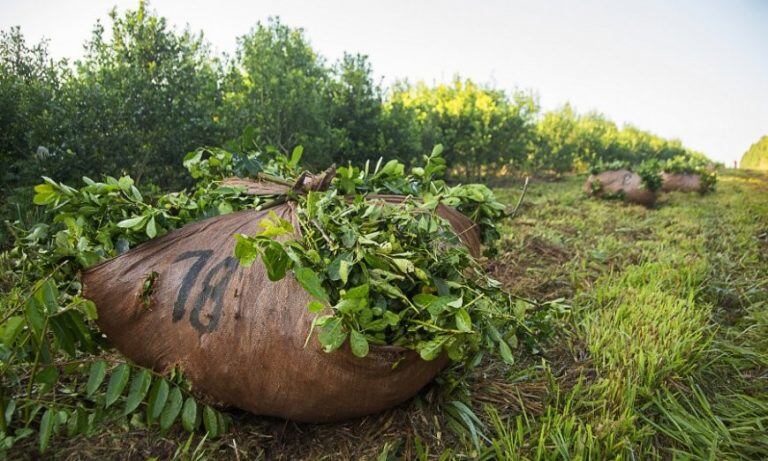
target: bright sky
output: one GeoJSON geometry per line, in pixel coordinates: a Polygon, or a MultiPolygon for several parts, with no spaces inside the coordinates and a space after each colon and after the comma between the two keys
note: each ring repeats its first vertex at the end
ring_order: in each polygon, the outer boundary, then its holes
{"type": "MultiPolygon", "coordinates": [[[[247,32],[255,22],[276,14],[291,26],[303,27],[316,50],[333,62],[345,51],[368,53],[376,73],[388,83],[401,78],[431,82],[450,80],[455,73],[507,89],[531,89],[539,93],[544,109],[553,108],[569,100],[580,111],[596,109],[620,123],[628,122],[666,137],[678,137],[687,145],[729,165],[763,135],[768,134],[768,1],[727,0],[717,1],[683,0],[672,1],[646,0],[630,2],[583,0],[535,1],[452,1],[448,0],[328,1],[256,0],[242,1],[155,0],[150,6],[180,28],[187,24],[194,30],[202,30],[217,51],[234,53],[237,37],[247,32]]],[[[19,24],[29,40],[48,37],[53,56],[75,58],[82,55],[82,45],[98,17],[105,21],[110,6],[135,8],[139,1],[55,0],[0,0],[0,29],[19,24]]]]}

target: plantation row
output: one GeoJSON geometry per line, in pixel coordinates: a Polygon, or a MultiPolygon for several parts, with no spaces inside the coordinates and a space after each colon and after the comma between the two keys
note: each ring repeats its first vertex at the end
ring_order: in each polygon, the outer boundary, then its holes
{"type": "MultiPolygon", "coordinates": [[[[258,24],[240,39],[235,55],[214,55],[200,33],[175,30],[143,4],[137,10],[111,14],[111,34],[99,23],[85,44],[85,55],[76,62],[54,60],[48,55],[46,43],[28,44],[19,28],[3,32],[0,38],[0,160],[5,167],[2,175],[3,193],[23,194],[45,174],[70,183],[85,175],[130,173],[140,185],[149,182],[172,188],[191,185],[188,177],[177,175],[176,167],[185,153],[204,145],[224,145],[233,150],[277,150],[287,153],[296,145],[305,145],[304,165],[315,169],[334,162],[362,164],[366,159],[393,158],[410,165],[437,144],[445,146],[445,158],[455,176],[476,178],[511,172],[567,172],[595,161],[667,159],[689,152],[677,140],[667,140],[631,126],[620,127],[598,113],[578,114],[568,105],[552,112],[541,112],[537,97],[529,91],[509,92],[456,77],[451,83],[431,85],[401,81],[386,90],[378,83],[366,56],[350,54],[331,64],[313,49],[302,30],[288,27],[276,19],[258,24]]],[[[18,196],[11,201],[24,203],[18,196]]]]}

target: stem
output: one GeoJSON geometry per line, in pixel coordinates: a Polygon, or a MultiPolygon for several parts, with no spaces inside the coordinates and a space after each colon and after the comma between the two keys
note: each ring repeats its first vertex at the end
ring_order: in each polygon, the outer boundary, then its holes
{"type": "Polygon", "coordinates": [[[314,226],[320,233],[328,245],[330,249],[334,249],[336,247],[335,246],[330,239],[330,238],[324,231],[318,222],[314,219],[310,221],[314,226]]]}
{"type": "Polygon", "coordinates": [[[412,322],[421,325],[430,329],[443,332],[463,334],[468,332],[460,331],[462,330],[448,329],[442,328],[433,324],[428,323],[421,321],[413,319],[412,322]]]}
{"type": "Polygon", "coordinates": [[[524,199],[529,183],[529,177],[526,177],[521,196],[520,197],[517,203],[515,209],[514,207],[513,211],[507,216],[511,218],[515,216],[519,209],[524,199]]]}
{"type": "MultiPolygon", "coordinates": [[[[31,400],[31,396],[34,379],[39,364],[42,347],[43,347],[42,342],[48,327],[49,316],[46,316],[43,327],[41,331],[40,337],[38,341],[38,345],[32,369],[31,368],[30,379],[27,388],[27,398],[31,400]]],[[[27,413],[27,419],[29,416],[27,413]]]]}
{"type": "Polygon", "coordinates": [[[263,173],[258,173],[257,178],[278,184],[288,186],[294,186],[294,183],[272,175],[261,172],[263,173]]]}

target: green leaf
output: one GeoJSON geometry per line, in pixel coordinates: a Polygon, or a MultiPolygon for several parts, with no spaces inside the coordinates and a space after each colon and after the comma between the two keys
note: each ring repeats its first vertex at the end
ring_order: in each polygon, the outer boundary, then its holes
{"type": "Polygon", "coordinates": [[[33,330],[35,341],[38,341],[43,332],[45,321],[43,317],[42,307],[35,297],[31,297],[27,300],[25,312],[27,319],[27,325],[33,330]]]}
{"type": "Polygon", "coordinates": [[[4,326],[3,326],[1,338],[2,338],[2,343],[9,348],[10,348],[16,337],[21,330],[24,325],[24,320],[23,316],[10,316],[6,321],[4,326]]]}
{"type": "Polygon", "coordinates": [[[95,303],[93,301],[86,299],[82,299],[82,303],[80,305],[82,311],[85,315],[88,320],[96,320],[98,317],[98,315],[95,303]]]}
{"type": "Polygon", "coordinates": [[[58,194],[57,193],[53,186],[47,183],[39,184],[34,187],[35,194],[33,199],[33,203],[37,205],[46,205],[52,203],[56,198],[58,194]]]}
{"type": "Polygon", "coordinates": [[[78,434],[84,433],[87,429],[87,416],[84,409],[81,405],[78,405],[71,415],[68,421],[67,428],[67,433],[68,437],[73,437],[78,434]]]}
{"type": "Polygon", "coordinates": [[[397,314],[391,311],[385,311],[383,315],[383,318],[389,326],[396,326],[400,321],[400,316],[397,314]]]}
{"type": "Polygon", "coordinates": [[[54,410],[49,408],[45,412],[41,420],[40,426],[39,439],[39,449],[40,453],[44,453],[47,448],[54,429],[56,413],[54,410]]]}
{"type": "Polygon", "coordinates": [[[349,261],[342,259],[339,263],[339,276],[343,286],[345,286],[347,283],[349,273],[350,265],[349,261]]]}
{"type": "Polygon", "coordinates": [[[117,226],[121,228],[130,228],[134,230],[140,229],[144,224],[147,217],[145,216],[139,216],[123,220],[117,223],[117,226]]]}
{"type": "Polygon", "coordinates": [[[327,266],[326,271],[330,280],[336,281],[341,280],[343,285],[346,285],[351,267],[353,263],[352,255],[348,253],[343,253],[339,255],[327,266]]]}
{"type": "Polygon", "coordinates": [[[229,424],[230,420],[230,418],[222,413],[217,411],[217,421],[218,425],[219,435],[224,434],[228,431],[229,424]]]}
{"type": "Polygon", "coordinates": [[[419,293],[413,297],[413,302],[418,306],[424,308],[428,307],[433,302],[439,298],[434,295],[426,293],[419,293]]]}
{"type": "Polygon", "coordinates": [[[218,422],[217,413],[214,409],[206,405],[203,412],[203,418],[204,426],[207,432],[211,438],[216,438],[219,434],[218,422]]]}
{"type": "Polygon", "coordinates": [[[93,363],[92,363],[90,367],[89,376],[86,387],[86,395],[90,397],[99,387],[103,381],[105,377],[106,373],[106,363],[103,361],[98,361],[93,363]]]}
{"type": "Polygon", "coordinates": [[[50,328],[53,332],[57,343],[61,349],[71,356],[75,356],[75,343],[76,339],[73,335],[72,322],[68,315],[66,314],[59,316],[53,316],[49,317],[48,322],[50,328]]]}
{"type": "Polygon", "coordinates": [[[110,377],[107,390],[105,404],[107,408],[117,401],[129,381],[130,375],[130,365],[123,363],[116,368],[110,377]]]}
{"type": "Polygon", "coordinates": [[[131,194],[134,200],[138,202],[143,202],[143,198],[141,194],[138,189],[134,186],[131,186],[131,194]]]}
{"type": "Polygon", "coordinates": [[[369,350],[369,345],[365,335],[361,333],[356,330],[351,330],[350,335],[350,343],[351,349],[354,355],[358,357],[364,357],[368,354],[369,350]]]}
{"type": "Polygon", "coordinates": [[[293,149],[291,157],[289,163],[288,162],[289,167],[293,168],[297,167],[301,159],[303,152],[303,146],[299,145],[293,149]]]}
{"type": "Polygon", "coordinates": [[[156,225],[155,218],[153,215],[149,220],[146,227],[146,233],[149,238],[154,238],[157,234],[157,230],[156,225]]]}
{"type": "Polygon", "coordinates": [[[36,373],[34,380],[35,382],[45,384],[46,388],[50,389],[54,385],[58,378],[59,374],[58,369],[54,366],[48,366],[36,373]]]}
{"type": "Polygon", "coordinates": [[[145,369],[141,369],[134,377],[126,401],[124,412],[125,415],[132,413],[139,405],[143,400],[147,393],[150,387],[152,379],[149,371],[145,369]]]}
{"type": "Polygon", "coordinates": [[[393,298],[398,298],[407,301],[408,299],[402,291],[401,289],[394,285],[382,281],[372,280],[371,282],[380,292],[385,294],[393,298]]]}
{"type": "Polygon", "coordinates": [[[172,426],[181,411],[183,399],[180,389],[174,386],[170,393],[166,403],[160,416],[160,426],[161,430],[166,430],[172,426]]]}
{"type": "Polygon", "coordinates": [[[188,397],[184,403],[182,410],[182,424],[183,428],[189,432],[193,432],[197,425],[197,404],[192,397],[188,397]]]}
{"type": "Polygon", "coordinates": [[[405,273],[410,273],[415,270],[415,266],[413,262],[407,259],[401,258],[393,258],[392,261],[396,266],[400,272],[405,273]]]}
{"type": "Polygon", "coordinates": [[[280,217],[273,211],[270,211],[267,218],[260,220],[259,225],[263,230],[257,234],[258,236],[272,238],[291,233],[294,229],[290,221],[280,217]]]}
{"type": "Polygon", "coordinates": [[[431,316],[436,317],[440,315],[454,299],[448,296],[437,296],[430,294],[418,294],[413,297],[413,302],[420,307],[427,310],[431,316]]]}
{"type": "Polygon", "coordinates": [[[156,380],[150,392],[147,409],[147,418],[150,423],[159,417],[165,406],[169,393],[169,383],[163,378],[156,380]]]}
{"type": "Polygon", "coordinates": [[[325,306],[324,304],[316,300],[312,300],[308,305],[308,311],[312,313],[316,313],[320,312],[324,310],[325,306]]]}
{"type": "Polygon", "coordinates": [[[503,339],[498,342],[500,355],[504,362],[508,364],[514,364],[515,360],[512,354],[512,352],[508,344],[503,339]]]}
{"type": "Polygon", "coordinates": [[[294,270],[294,273],[298,282],[307,292],[318,300],[327,303],[329,302],[329,297],[326,291],[321,285],[321,283],[317,273],[310,268],[306,267],[302,267],[294,270]]]}
{"type": "Polygon", "coordinates": [[[269,280],[274,281],[281,280],[285,275],[291,261],[288,255],[280,243],[272,241],[267,244],[264,248],[262,258],[269,280]]]}
{"type": "Polygon", "coordinates": [[[124,177],[120,177],[118,181],[118,185],[123,192],[130,192],[131,187],[133,186],[134,182],[130,176],[122,176],[124,177]]]}
{"type": "Polygon", "coordinates": [[[350,289],[342,296],[345,299],[364,299],[368,298],[370,288],[368,284],[364,284],[350,289]]]}
{"type": "Polygon", "coordinates": [[[339,348],[343,344],[347,337],[347,333],[343,331],[342,323],[340,318],[332,318],[323,325],[318,335],[318,339],[323,346],[325,352],[330,352],[339,348]]]}
{"type": "Polygon", "coordinates": [[[464,308],[463,308],[456,311],[455,318],[457,329],[464,332],[472,332],[472,321],[470,316],[464,308]]]}
{"type": "Polygon", "coordinates": [[[218,211],[220,215],[223,215],[231,213],[235,210],[234,209],[230,203],[226,202],[220,202],[218,206],[218,211]]]}
{"type": "Polygon", "coordinates": [[[448,337],[439,336],[430,341],[424,341],[417,344],[417,350],[423,360],[428,361],[433,360],[439,356],[442,350],[442,348],[448,337]]]}
{"type": "Polygon", "coordinates": [[[44,306],[49,314],[55,314],[58,310],[58,289],[54,282],[48,279],[42,285],[35,295],[44,306]]]}
{"type": "Polygon", "coordinates": [[[256,244],[247,236],[242,234],[235,234],[236,243],[234,253],[240,264],[246,267],[250,267],[256,260],[259,254],[256,244]]]}

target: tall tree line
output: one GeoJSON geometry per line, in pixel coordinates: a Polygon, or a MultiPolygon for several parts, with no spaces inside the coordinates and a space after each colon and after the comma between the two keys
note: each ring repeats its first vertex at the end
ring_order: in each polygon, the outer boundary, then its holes
{"type": "Polygon", "coordinates": [[[275,18],[258,24],[240,40],[233,56],[215,55],[199,32],[175,29],[143,3],[135,10],[110,12],[109,32],[98,22],[85,45],[85,55],[77,61],[55,60],[49,56],[46,43],[28,44],[18,27],[0,34],[0,157],[3,200],[47,175],[71,182],[83,175],[130,173],[140,183],[154,183],[162,187],[183,187],[189,180],[179,166],[185,153],[201,145],[226,145],[234,149],[274,149],[288,151],[297,145],[304,145],[304,162],[312,168],[384,157],[416,162],[437,143],[443,144],[454,175],[478,180],[501,174],[579,171],[592,161],[662,159],[680,155],[694,155],[677,141],[664,139],[631,126],[620,127],[598,113],[579,114],[569,106],[542,113],[536,96],[526,91],[509,92],[457,77],[449,83],[431,85],[401,81],[386,89],[374,78],[371,64],[365,55],[347,54],[332,64],[314,50],[302,29],[289,27],[275,18]]]}

